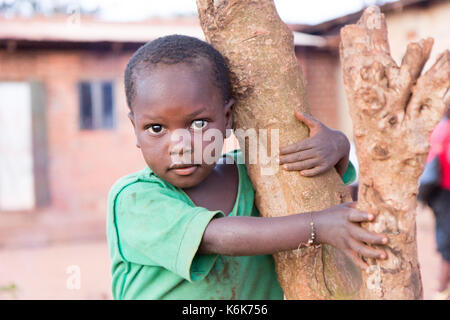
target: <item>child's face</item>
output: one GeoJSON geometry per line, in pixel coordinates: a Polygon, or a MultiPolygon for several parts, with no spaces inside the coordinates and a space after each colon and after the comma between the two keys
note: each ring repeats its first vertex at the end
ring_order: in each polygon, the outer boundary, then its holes
{"type": "MultiPolygon", "coordinates": [[[[213,171],[216,163],[206,164],[202,156],[201,164],[194,164],[194,147],[202,146],[202,153],[208,145],[215,143],[215,150],[221,150],[226,129],[231,127],[231,102],[224,106],[222,95],[220,90],[212,80],[209,64],[205,62],[200,65],[192,65],[184,63],[172,65],[158,65],[150,72],[143,71],[137,74],[135,85],[136,90],[132,108],[133,112],[130,117],[134,127],[137,140],[137,145],[141,150],[146,163],[159,177],[175,186],[182,188],[188,188],[197,185],[213,171]],[[203,141],[194,143],[194,133],[205,132],[210,129],[218,129],[221,133],[221,138],[214,141],[203,141]],[[177,158],[182,158],[183,164],[189,163],[195,165],[185,168],[173,168],[177,158]],[[181,133],[180,129],[190,137],[190,141],[181,140],[180,136],[174,140],[173,132],[181,133]]],[[[217,158],[221,154],[210,153],[217,158]]],[[[213,149],[211,145],[208,151],[213,149]]]]}

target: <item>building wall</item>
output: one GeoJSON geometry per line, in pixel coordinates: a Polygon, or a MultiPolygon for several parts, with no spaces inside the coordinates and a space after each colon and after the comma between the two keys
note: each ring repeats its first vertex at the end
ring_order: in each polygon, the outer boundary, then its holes
{"type": "Polygon", "coordinates": [[[306,85],[307,99],[312,115],[328,126],[332,128],[341,130],[338,115],[338,91],[336,85],[336,80],[338,76],[339,58],[336,50],[321,49],[310,47],[296,47],[296,54],[302,69],[306,85]]]}
{"type": "Polygon", "coordinates": [[[0,81],[37,81],[43,84],[45,91],[49,163],[50,205],[30,211],[0,212],[0,245],[36,245],[58,240],[71,240],[104,237],[107,194],[111,185],[121,176],[140,169],[145,165],[135,144],[134,134],[127,116],[127,109],[123,87],[123,72],[131,52],[119,53],[83,51],[45,51],[41,50],[8,52],[3,49],[0,53],[0,81]],[[79,102],[77,85],[80,80],[96,80],[113,80],[116,114],[116,128],[112,130],[83,131],[79,129],[79,102]]]}

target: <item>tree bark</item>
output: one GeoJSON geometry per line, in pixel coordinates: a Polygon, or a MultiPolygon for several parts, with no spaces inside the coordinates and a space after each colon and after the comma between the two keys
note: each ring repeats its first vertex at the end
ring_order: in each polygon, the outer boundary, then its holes
{"type": "Polygon", "coordinates": [[[450,82],[450,55],[448,50],[439,56],[436,62],[426,73],[419,77],[423,67],[429,56],[433,42],[432,38],[409,44],[400,67],[391,58],[384,16],[377,7],[369,7],[363,14],[357,24],[347,26],[341,29],[341,45],[340,49],[345,87],[353,123],[356,147],[359,164],[359,185],[358,208],[376,215],[376,221],[365,226],[370,230],[387,234],[390,240],[387,260],[369,261],[369,272],[363,274],[363,283],[360,296],[364,299],[417,299],[422,297],[422,285],[417,255],[415,213],[417,204],[418,179],[423,170],[429,147],[428,140],[430,133],[442,116],[448,103],[450,82]]]}
{"type": "MultiPolygon", "coordinates": [[[[309,113],[302,73],[295,54],[292,33],[279,17],[272,0],[214,0],[197,0],[200,22],[207,40],[225,56],[231,72],[233,95],[236,100],[234,112],[234,128],[247,130],[251,128],[272,130],[279,129],[279,141],[281,147],[308,137],[308,129],[296,119],[294,114],[297,109],[309,113]]],[[[278,278],[287,299],[348,299],[358,297],[361,284],[361,273],[344,254],[330,246],[323,246],[319,248],[309,248],[274,254],[278,278]]],[[[262,172],[267,165],[259,161],[255,164],[250,164],[246,156],[247,170],[255,190],[255,202],[262,216],[271,217],[320,210],[352,200],[336,171],[332,170],[322,175],[311,178],[303,177],[297,172],[288,172],[280,169],[274,175],[267,175],[262,172]]],[[[241,149],[248,150],[248,140],[238,136],[241,149]]],[[[272,165],[278,156],[278,150],[271,150],[270,159],[272,165]]],[[[267,152],[266,146],[263,142],[258,149],[258,153],[267,152]]],[[[264,136],[255,131],[258,137],[264,141],[264,136]]]]}

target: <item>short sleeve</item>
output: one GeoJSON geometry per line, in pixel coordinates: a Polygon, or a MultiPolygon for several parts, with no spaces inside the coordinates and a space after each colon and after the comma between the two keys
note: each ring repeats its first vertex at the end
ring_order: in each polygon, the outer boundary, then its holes
{"type": "Polygon", "coordinates": [[[342,175],[342,180],[346,186],[350,184],[356,180],[356,170],[354,166],[350,160],[347,167],[347,168],[343,176],[342,175]]]}
{"type": "Polygon", "coordinates": [[[204,232],[209,222],[216,217],[224,217],[223,211],[210,211],[204,208],[195,206],[183,199],[179,192],[161,186],[155,183],[138,182],[124,188],[117,196],[115,215],[119,246],[123,258],[129,262],[145,265],[161,266],[169,270],[191,282],[203,279],[207,275],[214,265],[217,255],[209,255],[197,254],[204,232]]]}

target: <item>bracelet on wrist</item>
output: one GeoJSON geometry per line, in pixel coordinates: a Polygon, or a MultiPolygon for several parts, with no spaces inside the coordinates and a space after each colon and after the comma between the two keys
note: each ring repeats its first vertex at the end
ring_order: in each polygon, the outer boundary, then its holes
{"type": "Polygon", "coordinates": [[[316,243],[316,233],[315,226],[312,214],[312,212],[310,212],[310,221],[311,233],[307,243],[300,243],[297,249],[304,248],[313,247],[318,248],[322,245],[316,243]]]}

